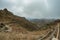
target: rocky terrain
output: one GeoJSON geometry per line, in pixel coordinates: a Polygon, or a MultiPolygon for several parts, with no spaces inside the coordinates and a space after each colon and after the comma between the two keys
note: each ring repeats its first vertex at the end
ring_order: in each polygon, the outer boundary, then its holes
{"type": "MultiPolygon", "coordinates": [[[[35,21],[37,20],[32,21],[31,19],[31,21],[27,20],[25,17],[20,17],[15,15],[11,12],[9,11],[5,8],[6,9],[0,10],[0,40],[48,40],[52,39],[51,35],[56,37],[56,34],[59,32],[57,31],[58,29],[57,25],[58,26],[57,24],[60,24],[60,19],[56,20],[41,20],[35,21]],[[42,25],[43,25],[43,26],[42,27],[42,25]]],[[[57,38],[60,39],[60,36],[57,38]]],[[[60,29],[60,26],[59,27],[60,29]]],[[[60,34],[59,33],[59,35],[60,35],[60,34]]]]}
{"type": "Polygon", "coordinates": [[[15,15],[11,12],[9,11],[5,8],[6,9],[0,10],[0,25],[1,23],[5,25],[6,25],[11,28],[12,28],[12,32],[14,30],[18,31],[16,30],[21,31],[28,31],[26,30],[30,31],[37,30],[38,29],[37,25],[32,23],[25,18],[24,17],[20,17],[15,15]]]}

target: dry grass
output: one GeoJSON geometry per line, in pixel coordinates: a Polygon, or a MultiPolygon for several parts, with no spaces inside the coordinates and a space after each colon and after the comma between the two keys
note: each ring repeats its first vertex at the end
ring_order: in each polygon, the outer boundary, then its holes
{"type": "Polygon", "coordinates": [[[6,33],[2,32],[4,33],[0,33],[0,40],[34,40],[36,38],[33,38],[33,36],[26,34],[18,33],[20,34],[12,33],[6,33]]]}
{"type": "Polygon", "coordinates": [[[25,34],[21,33],[11,32],[13,33],[7,32],[0,32],[0,40],[36,40],[42,35],[47,33],[48,31],[47,30],[43,30],[43,31],[31,32],[25,34]]]}

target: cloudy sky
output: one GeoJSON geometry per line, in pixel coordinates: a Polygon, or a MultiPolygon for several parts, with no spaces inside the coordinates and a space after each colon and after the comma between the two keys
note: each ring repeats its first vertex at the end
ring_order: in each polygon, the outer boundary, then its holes
{"type": "Polygon", "coordinates": [[[60,0],[0,0],[0,9],[2,9],[6,8],[11,11],[16,15],[28,18],[40,18],[38,19],[43,18],[60,18],[60,0]]]}

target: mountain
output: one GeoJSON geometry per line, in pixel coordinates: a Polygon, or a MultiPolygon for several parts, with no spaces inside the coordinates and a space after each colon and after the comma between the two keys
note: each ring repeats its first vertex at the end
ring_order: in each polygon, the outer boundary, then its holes
{"type": "MultiPolygon", "coordinates": [[[[49,39],[51,37],[50,35],[53,34],[53,36],[56,36],[56,34],[58,31],[57,31],[57,27],[59,26],[57,24],[60,24],[60,19],[54,20],[54,19],[33,19],[28,21],[25,17],[20,17],[13,14],[13,13],[7,10],[6,8],[2,10],[0,10],[0,38],[1,40],[40,40],[41,38],[44,38],[42,40],[44,40],[44,39],[49,39]],[[44,26],[42,27],[42,25],[44,26]],[[55,30],[56,30],[56,33],[55,30]],[[40,29],[38,30],[38,29],[40,29]],[[40,27],[40,28],[39,27],[40,27]],[[56,28],[56,29],[55,29],[56,28]],[[37,31],[36,30],[37,30],[37,31]]],[[[60,28],[60,27],[59,27],[60,28]]],[[[60,35],[59,36],[60,36],[60,35]]],[[[60,38],[60,37],[59,38],[60,38]]]]}
{"type": "MultiPolygon", "coordinates": [[[[0,10],[0,24],[2,24],[6,26],[7,25],[9,29],[9,26],[12,30],[13,31],[33,31],[38,30],[38,26],[36,24],[32,23],[29,21],[24,17],[20,17],[15,15],[11,12],[9,11],[5,8],[6,9],[0,10]]],[[[0,25],[0,27],[1,27],[1,26],[0,25]]]]}
{"type": "Polygon", "coordinates": [[[55,21],[57,19],[30,19],[29,21],[36,24],[41,27],[45,25],[55,21]]]}

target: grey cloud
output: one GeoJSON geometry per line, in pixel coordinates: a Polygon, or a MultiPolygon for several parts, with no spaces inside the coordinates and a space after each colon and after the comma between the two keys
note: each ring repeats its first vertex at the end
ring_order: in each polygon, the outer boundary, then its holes
{"type": "Polygon", "coordinates": [[[51,8],[50,13],[52,17],[60,18],[60,0],[51,0],[49,1],[51,8]]]}
{"type": "Polygon", "coordinates": [[[48,2],[49,8],[47,9],[46,5],[42,2],[40,2],[44,0],[32,0],[32,3],[28,5],[24,5],[22,0],[17,0],[17,2],[15,3],[11,3],[6,1],[8,0],[0,0],[0,9],[3,8],[7,8],[12,11],[15,12],[13,13],[19,16],[29,17],[34,18],[60,18],[60,0],[47,0],[48,2]],[[22,13],[21,10],[18,8],[23,7],[25,8],[21,9],[24,11],[22,13]],[[15,7],[17,8],[14,8],[15,7]]]}
{"type": "Polygon", "coordinates": [[[41,17],[44,17],[45,14],[47,14],[47,9],[45,5],[37,1],[37,2],[32,3],[28,6],[25,9],[24,12],[27,13],[28,15],[30,15],[30,16],[33,15],[34,17],[41,18],[41,17]],[[38,11],[37,13],[36,11],[38,11]],[[35,15],[35,14],[37,14],[35,15]],[[36,12],[36,13],[35,13],[36,12]]]}
{"type": "Polygon", "coordinates": [[[11,8],[14,4],[6,2],[7,1],[1,0],[0,1],[0,8],[6,8],[4,7],[11,8]]]}

